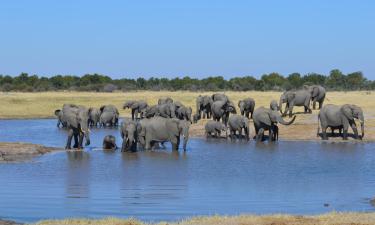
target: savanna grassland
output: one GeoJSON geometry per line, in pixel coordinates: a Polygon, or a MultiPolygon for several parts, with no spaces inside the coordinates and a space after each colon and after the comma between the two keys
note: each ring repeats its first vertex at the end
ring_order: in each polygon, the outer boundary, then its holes
{"type": "MultiPolygon", "coordinates": [[[[227,224],[234,225],[364,225],[375,224],[375,213],[336,213],[332,213],[314,216],[302,216],[280,215],[271,215],[259,216],[251,215],[229,216],[221,216],[197,217],[177,222],[161,222],[155,224],[162,225],[229,225],[227,224]]],[[[68,225],[72,224],[87,225],[139,225],[154,224],[152,223],[146,223],[133,219],[104,218],[100,220],[78,219],[54,220],[49,220],[38,222],[37,225],[68,225]]]]}
{"type": "MultiPolygon", "coordinates": [[[[146,100],[150,105],[157,104],[158,98],[167,96],[180,101],[184,104],[193,108],[195,114],[195,99],[199,94],[206,95],[212,94],[214,92],[195,92],[181,91],[177,92],[157,91],[140,91],[138,92],[118,92],[110,93],[88,92],[41,92],[33,93],[11,92],[4,92],[0,93],[0,119],[49,118],[54,118],[54,110],[61,108],[64,103],[71,103],[83,105],[89,107],[99,107],[105,104],[112,104],[118,107],[122,117],[126,117],[130,116],[130,110],[123,110],[122,105],[127,100],[146,100]]],[[[357,104],[363,108],[365,115],[365,141],[375,141],[375,109],[374,92],[355,91],[353,92],[328,92],[326,99],[325,104],[347,104],[345,103],[357,104]]],[[[303,107],[295,107],[293,111],[297,113],[297,118],[293,125],[289,126],[284,126],[280,125],[280,139],[287,140],[320,140],[316,135],[317,129],[317,116],[318,110],[314,110],[312,114],[301,114],[303,111],[303,107]]],[[[237,104],[238,100],[248,97],[254,98],[256,102],[256,107],[263,106],[268,107],[271,100],[278,100],[281,92],[262,92],[258,91],[240,92],[224,92],[237,104]]],[[[201,120],[197,124],[193,124],[190,129],[191,136],[203,136],[205,120],[201,120]]],[[[338,141],[342,138],[335,138],[330,140],[338,141]]],[[[255,132],[251,130],[251,136],[255,132]]],[[[253,129],[253,125],[249,126],[253,129]]]]}

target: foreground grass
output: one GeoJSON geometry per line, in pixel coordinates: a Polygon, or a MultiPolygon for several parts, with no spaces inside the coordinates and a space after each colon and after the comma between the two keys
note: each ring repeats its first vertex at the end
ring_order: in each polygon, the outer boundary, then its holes
{"type": "MultiPolygon", "coordinates": [[[[184,104],[193,108],[193,112],[195,112],[195,99],[199,94],[206,95],[210,95],[214,92],[194,92],[140,91],[138,92],[128,92],[124,93],[120,92],[112,93],[80,92],[52,92],[30,93],[19,93],[15,92],[3,93],[0,92],[0,119],[46,118],[54,118],[54,110],[61,108],[64,103],[73,103],[87,106],[88,107],[99,107],[105,104],[112,104],[118,107],[122,117],[130,116],[130,110],[123,110],[122,105],[127,100],[146,100],[150,105],[157,104],[158,98],[168,96],[176,100],[180,101],[184,104]]],[[[374,93],[357,91],[355,92],[328,92],[325,104],[356,104],[362,107],[365,113],[366,141],[375,141],[375,108],[374,93]]],[[[320,140],[316,137],[317,123],[317,116],[318,110],[314,110],[313,114],[298,114],[296,121],[292,126],[280,126],[280,139],[301,140],[320,140]]],[[[224,92],[237,104],[238,100],[248,97],[254,98],[256,102],[256,107],[264,106],[268,107],[271,100],[278,100],[281,92],[259,92],[255,91],[243,92],[232,92],[224,92]]],[[[205,120],[191,126],[191,136],[203,136],[205,120]]],[[[294,112],[302,112],[304,107],[295,107],[294,112]]],[[[334,139],[339,141],[339,138],[334,139]]]]}
{"type": "MultiPolygon", "coordinates": [[[[360,225],[375,224],[375,213],[338,213],[335,212],[316,216],[307,216],[277,215],[271,215],[261,216],[251,215],[229,216],[220,216],[198,217],[177,222],[161,222],[155,224],[164,225],[168,224],[172,225],[176,224],[181,225],[226,225],[228,224],[235,225],[299,225],[360,225]]],[[[83,225],[137,225],[151,224],[132,219],[105,218],[100,220],[78,219],[52,220],[41,221],[36,224],[39,225],[53,225],[57,224],[64,225],[72,224],[83,225]]]]}

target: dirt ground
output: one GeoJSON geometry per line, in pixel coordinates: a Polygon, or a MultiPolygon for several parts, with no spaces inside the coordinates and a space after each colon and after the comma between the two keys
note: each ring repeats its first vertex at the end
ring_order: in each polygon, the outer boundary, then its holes
{"type": "Polygon", "coordinates": [[[56,151],[60,150],[56,148],[46,147],[41,145],[26,143],[14,143],[0,142],[0,163],[2,162],[6,162],[23,161],[31,159],[36,156],[55,151],[56,151]]]}

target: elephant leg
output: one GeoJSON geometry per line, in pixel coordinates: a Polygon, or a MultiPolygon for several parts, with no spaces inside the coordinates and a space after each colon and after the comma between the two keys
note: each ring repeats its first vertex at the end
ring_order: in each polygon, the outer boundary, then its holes
{"type": "Polygon", "coordinates": [[[83,147],[83,142],[84,134],[80,132],[77,134],[77,137],[79,137],[78,148],[78,149],[82,149],[83,147]]]}
{"type": "Polygon", "coordinates": [[[172,149],[173,151],[177,151],[178,150],[179,142],[179,136],[172,136],[170,141],[172,145],[172,149]]]}
{"type": "MultiPolygon", "coordinates": [[[[313,101],[313,108],[315,111],[316,107],[316,98],[314,98],[313,101]]],[[[319,104],[320,106],[320,103],[319,104]]],[[[320,107],[319,106],[319,108],[320,108],[320,107]]]]}
{"type": "Polygon", "coordinates": [[[322,126],[322,139],[324,140],[328,140],[327,132],[327,128],[329,127],[325,126],[322,126]]]}
{"type": "Polygon", "coordinates": [[[122,144],[121,152],[122,152],[126,151],[126,138],[124,138],[122,144]]]}
{"type": "Polygon", "coordinates": [[[68,137],[65,149],[71,149],[71,142],[73,135],[73,130],[71,129],[69,129],[68,133],[68,137]]]}
{"type": "Polygon", "coordinates": [[[272,125],[269,130],[269,141],[271,141],[271,142],[275,141],[274,138],[274,125],[272,125]]]}
{"type": "Polygon", "coordinates": [[[322,101],[319,101],[319,109],[321,109],[323,105],[324,100],[320,100],[322,101]]]}
{"type": "Polygon", "coordinates": [[[289,116],[291,119],[293,110],[294,105],[291,105],[289,108],[289,116]]]}
{"type": "Polygon", "coordinates": [[[258,142],[259,141],[263,141],[264,129],[265,128],[260,128],[258,131],[257,137],[256,141],[258,142]]]}
{"type": "Polygon", "coordinates": [[[348,133],[349,123],[348,122],[344,122],[343,127],[343,140],[348,140],[348,133]]]}
{"type": "MultiPolygon", "coordinates": [[[[282,116],[286,116],[289,110],[289,103],[286,103],[285,107],[284,112],[282,115],[282,116]]],[[[280,108],[281,108],[281,107],[280,106],[280,108]]]]}
{"type": "Polygon", "coordinates": [[[132,116],[132,120],[134,120],[134,119],[135,115],[134,117],[135,111],[133,108],[131,111],[132,116]]]}
{"type": "Polygon", "coordinates": [[[310,98],[307,98],[305,101],[304,105],[306,106],[306,110],[308,113],[312,113],[312,111],[310,107],[310,98]]]}

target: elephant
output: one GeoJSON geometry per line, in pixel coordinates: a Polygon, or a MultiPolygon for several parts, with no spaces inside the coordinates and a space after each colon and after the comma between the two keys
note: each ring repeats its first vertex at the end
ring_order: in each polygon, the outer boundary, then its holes
{"type": "Polygon", "coordinates": [[[220,93],[215,93],[217,94],[213,94],[211,97],[214,102],[217,101],[225,101],[225,102],[229,101],[229,97],[224,94],[220,93]]]}
{"type": "Polygon", "coordinates": [[[183,120],[179,120],[175,118],[166,118],[157,116],[149,119],[144,119],[140,121],[141,130],[139,134],[139,142],[143,145],[145,150],[150,150],[153,143],[158,142],[164,143],[165,142],[171,142],[172,146],[172,150],[178,150],[180,141],[181,134],[184,138],[183,143],[183,148],[186,152],[186,148],[189,137],[189,131],[190,123],[183,120]]]}
{"type": "Polygon", "coordinates": [[[145,101],[141,100],[139,101],[129,100],[124,103],[123,108],[124,109],[128,108],[131,109],[132,119],[133,120],[138,119],[138,114],[140,114],[140,117],[143,118],[143,115],[142,110],[148,107],[148,105],[145,101]]]}
{"type": "Polygon", "coordinates": [[[237,130],[238,132],[240,137],[242,137],[242,130],[244,130],[246,140],[249,140],[249,119],[246,117],[242,115],[237,115],[231,115],[229,118],[228,123],[230,134],[231,139],[234,139],[236,135],[237,130]]]}
{"type": "Polygon", "coordinates": [[[238,102],[238,106],[240,109],[241,115],[244,116],[244,114],[247,118],[252,118],[253,113],[255,106],[255,102],[253,98],[248,98],[241,100],[238,102]],[[250,114],[250,117],[249,116],[250,114]]]}
{"type": "Polygon", "coordinates": [[[55,110],[54,114],[56,115],[58,120],[57,123],[57,127],[60,127],[60,123],[63,128],[67,127],[67,125],[66,121],[63,120],[63,111],[59,109],[55,110]]]}
{"type": "Polygon", "coordinates": [[[283,93],[280,97],[279,105],[280,111],[283,115],[284,117],[289,111],[289,117],[292,117],[292,113],[294,105],[295,106],[304,106],[304,112],[307,113],[311,113],[312,111],[310,108],[310,103],[311,95],[309,91],[307,90],[301,90],[297,91],[287,91],[283,93]],[[282,111],[282,103],[286,103],[284,114],[282,111]]]}
{"type": "Polygon", "coordinates": [[[326,92],[325,88],[319,85],[313,85],[309,86],[304,86],[304,88],[310,92],[312,104],[313,104],[313,108],[315,111],[316,107],[316,102],[320,103],[319,104],[319,109],[321,109],[323,105],[325,99],[326,93],[326,92]]]}
{"type": "Polygon", "coordinates": [[[192,123],[192,109],[191,107],[181,106],[183,107],[179,107],[176,111],[176,115],[178,119],[179,118],[181,120],[186,120],[192,123]]]}
{"type": "Polygon", "coordinates": [[[185,106],[179,101],[175,101],[173,102],[176,108],[176,110],[179,108],[185,106]]]}
{"type": "Polygon", "coordinates": [[[275,111],[279,111],[280,109],[278,104],[276,100],[272,100],[270,103],[270,109],[275,111]]]}
{"type": "Polygon", "coordinates": [[[149,106],[143,109],[142,109],[141,113],[142,113],[143,118],[149,118],[153,117],[157,114],[158,110],[158,106],[160,105],[151,105],[153,106],[149,106]]]}
{"type": "Polygon", "coordinates": [[[330,104],[323,106],[318,115],[318,129],[317,134],[319,137],[319,130],[320,132],[319,124],[319,120],[322,130],[322,140],[328,140],[326,131],[329,126],[332,129],[343,129],[343,139],[346,140],[348,139],[348,129],[350,125],[354,133],[355,139],[362,139],[364,136],[364,117],[363,110],[359,106],[351,104],[345,104],[340,106],[338,105],[330,104]],[[354,119],[359,119],[361,126],[361,131],[362,135],[359,137],[356,124],[354,119]]]}
{"type": "Polygon", "coordinates": [[[154,115],[159,116],[166,118],[176,118],[176,108],[174,104],[175,103],[166,103],[164,104],[158,105],[156,114],[154,115]]]}
{"type": "Polygon", "coordinates": [[[104,105],[100,107],[101,114],[100,117],[100,125],[103,126],[108,126],[106,125],[112,126],[116,126],[118,125],[119,113],[118,109],[115,106],[111,105],[104,105]]]}
{"type": "Polygon", "coordinates": [[[270,141],[275,141],[275,137],[274,132],[277,131],[277,138],[278,136],[278,126],[276,129],[275,126],[279,123],[284,125],[288,125],[292,124],[295,120],[296,116],[294,116],[289,122],[285,121],[279,113],[280,112],[276,111],[263,107],[259,107],[261,108],[257,108],[254,112],[253,117],[255,132],[256,133],[255,137],[257,141],[263,141],[264,131],[268,130],[269,132],[270,141]]]}
{"type": "Polygon", "coordinates": [[[211,109],[213,118],[216,121],[220,121],[221,118],[222,120],[226,127],[227,125],[228,118],[230,113],[236,114],[236,110],[234,105],[233,102],[229,101],[218,100],[218,101],[213,102],[211,109]]]}
{"type": "Polygon", "coordinates": [[[163,97],[158,100],[158,105],[161,105],[169,103],[173,103],[173,99],[169,97],[163,97]]]}
{"type": "Polygon", "coordinates": [[[206,137],[212,136],[216,137],[220,137],[221,136],[221,132],[224,131],[226,132],[226,137],[227,135],[227,129],[225,125],[224,124],[217,121],[209,120],[205,125],[205,133],[206,137]]]}
{"type": "Polygon", "coordinates": [[[200,95],[196,98],[196,114],[200,115],[199,116],[200,119],[203,113],[203,118],[211,119],[211,108],[213,101],[211,97],[207,95],[204,96],[200,95]]]}
{"type": "Polygon", "coordinates": [[[96,108],[90,107],[89,110],[89,122],[88,120],[89,126],[94,126],[96,127],[99,122],[100,118],[100,114],[101,114],[100,110],[96,108]]]}
{"type": "Polygon", "coordinates": [[[108,135],[104,137],[103,142],[103,150],[116,150],[117,148],[116,142],[116,138],[112,135],[108,135]]]}
{"type": "Polygon", "coordinates": [[[138,134],[141,130],[141,126],[138,122],[132,121],[126,121],[121,124],[121,128],[120,130],[121,136],[123,139],[121,151],[129,151],[127,150],[135,151],[137,150],[138,134]]]}
{"type": "Polygon", "coordinates": [[[62,111],[63,111],[63,120],[66,121],[68,129],[68,137],[66,145],[66,149],[71,149],[71,143],[72,137],[74,137],[75,145],[74,143],[74,148],[78,148],[79,149],[83,148],[83,139],[85,138],[86,142],[86,146],[90,145],[90,139],[89,134],[88,121],[89,113],[87,108],[83,106],[79,106],[72,104],[64,104],[62,111]]]}
{"type": "Polygon", "coordinates": [[[197,123],[200,119],[200,115],[198,114],[194,114],[193,117],[193,123],[197,123]]]}

